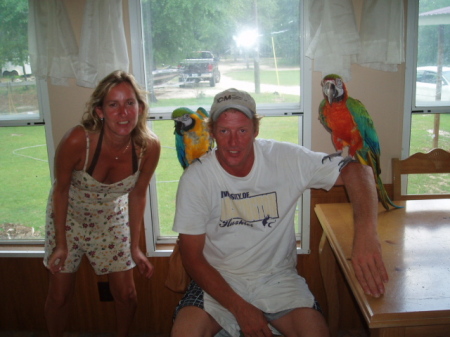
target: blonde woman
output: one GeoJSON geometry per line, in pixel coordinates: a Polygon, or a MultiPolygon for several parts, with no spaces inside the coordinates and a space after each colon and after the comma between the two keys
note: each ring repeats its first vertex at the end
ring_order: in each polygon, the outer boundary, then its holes
{"type": "Polygon", "coordinates": [[[85,254],[97,275],[108,275],[111,292],[114,298],[117,318],[117,336],[127,336],[137,306],[136,293],[132,270],[136,265],[143,276],[150,278],[153,273],[153,267],[139,247],[139,240],[146,200],[146,193],[149,182],[157,166],[160,154],[160,141],[146,126],[148,107],[145,93],[139,86],[132,75],[122,71],[115,71],[103,79],[94,91],[83,115],[81,124],[68,131],[57,148],[55,158],[55,179],[49,198],[47,209],[46,238],[44,263],[50,272],[49,290],[45,306],[45,313],[50,336],[62,336],[69,314],[69,304],[74,290],[76,270],[85,254]]]}

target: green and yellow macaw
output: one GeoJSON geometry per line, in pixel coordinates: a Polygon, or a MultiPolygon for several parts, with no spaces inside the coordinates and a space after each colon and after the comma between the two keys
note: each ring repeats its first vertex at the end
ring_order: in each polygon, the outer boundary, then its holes
{"type": "Polygon", "coordinates": [[[339,75],[331,74],[324,77],[321,84],[324,98],[321,103],[319,109],[319,119],[322,124],[332,135],[332,141],[335,147],[338,152],[324,158],[324,160],[335,155],[341,155],[344,148],[348,146],[348,156],[341,161],[341,169],[350,161],[357,161],[372,168],[377,188],[379,198],[384,208],[389,210],[389,206],[396,208],[401,208],[392,202],[387,193],[380,177],[380,146],[378,137],[372,120],[364,105],[358,100],[348,96],[347,90],[342,78],[339,75]]]}
{"type": "Polygon", "coordinates": [[[194,161],[199,159],[203,155],[213,148],[214,143],[204,122],[205,119],[209,117],[208,113],[204,108],[200,107],[195,112],[188,108],[184,107],[181,107],[174,110],[171,117],[175,122],[175,137],[177,156],[181,166],[185,169],[194,161]]]}

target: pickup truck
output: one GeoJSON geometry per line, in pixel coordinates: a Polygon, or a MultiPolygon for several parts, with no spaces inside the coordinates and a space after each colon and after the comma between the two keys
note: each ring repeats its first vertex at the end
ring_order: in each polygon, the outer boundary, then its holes
{"type": "Polygon", "coordinates": [[[218,66],[218,58],[214,57],[213,53],[206,51],[197,51],[191,53],[187,58],[180,62],[179,69],[181,74],[179,78],[180,87],[184,87],[186,84],[197,83],[204,81],[209,82],[210,87],[214,87],[216,83],[220,82],[220,72],[218,66]]]}

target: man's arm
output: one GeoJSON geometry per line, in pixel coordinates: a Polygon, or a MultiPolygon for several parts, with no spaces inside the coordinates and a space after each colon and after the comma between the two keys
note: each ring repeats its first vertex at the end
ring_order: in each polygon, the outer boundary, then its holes
{"type": "Polygon", "coordinates": [[[260,310],[246,301],[234,291],[217,270],[208,263],[203,254],[203,249],[205,242],[205,235],[194,235],[180,234],[179,247],[184,267],[193,280],[206,292],[232,313],[235,317],[244,335],[253,335],[260,332],[262,336],[272,336],[266,319],[261,310],[260,310]]]}
{"type": "Polygon", "coordinates": [[[354,213],[354,237],[352,253],[352,263],[356,277],[366,294],[378,297],[385,293],[384,283],[388,281],[388,275],[382,257],[381,246],[378,238],[377,231],[378,199],[372,169],[368,166],[357,163],[350,163],[342,169],[341,173],[335,185],[344,184],[353,207],[354,213]]]}

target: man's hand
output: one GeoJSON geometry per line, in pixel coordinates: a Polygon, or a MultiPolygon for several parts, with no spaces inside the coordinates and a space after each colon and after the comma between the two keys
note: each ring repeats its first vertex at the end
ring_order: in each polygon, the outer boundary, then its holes
{"type": "Polygon", "coordinates": [[[180,234],[179,246],[182,259],[187,272],[197,283],[203,290],[214,298],[222,305],[233,314],[241,330],[245,337],[271,337],[273,336],[263,312],[259,309],[245,300],[233,290],[217,270],[208,263],[203,254],[203,250],[205,243],[206,234],[196,235],[192,235],[180,234]]]}
{"type": "Polygon", "coordinates": [[[268,325],[268,322],[265,317],[262,311],[247,302],[246,305],[241,307],[237,312],[233,312],[239,325],[241,330],[245,337],[272,337],[273,335],[268,325]]]}
{"type": "Polygon", "coordinates": [[[343,182],[353,207],[354,223],[354,227],[355,233],[352,254],[352,263],[356,277],[366,294],[376,297],[380,296],[385,293],[384,283],[388,281],[388,275],[382,259],[381,248],[377,234],[378,212],[378,200],[377,193],[372,171],[369,166],[356,163],[351,163],[341,170],[340,180],[338,179],[337,184],[343,182]]]}
{"type": "Polygon", "coordinates": [[[385,293],[384,283],[388,282],[389,278],[382,257],[380,244],[376,235],[368,235],[364,238],[363,235],[355,235],[351,259],[356,277],[364,291],[368,295],[379,297],[385,293]]]}

